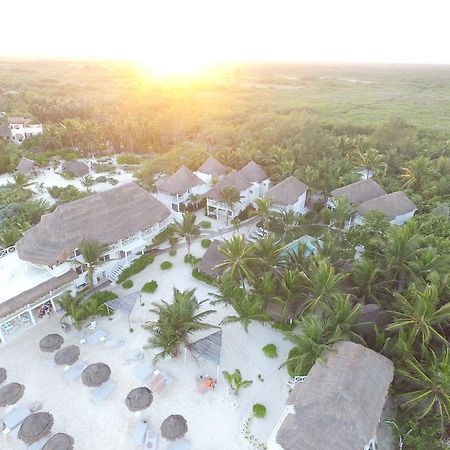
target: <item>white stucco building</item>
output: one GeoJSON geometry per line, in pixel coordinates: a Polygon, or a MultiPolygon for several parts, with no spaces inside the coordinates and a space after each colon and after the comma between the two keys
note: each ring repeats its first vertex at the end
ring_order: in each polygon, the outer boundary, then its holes
{"type": "Polygon", "coordinates": [[[23,117],[9,117],[7,124],[0,127],[0,138],[8,139],[14,143],[19,144],[23,142],[26,138],[43,134],[43,128],[42,124],[32,124],[30,120],[23,117]]]}
{"type": "Polygon", "coordinates": [[[197,176],[207,184],[211,186],[216,182],[223,176],[229,172],[229,169],[218,161],[213,157],[208,157],[204,162],[194,173],[197,176]]]}
{"type": "Polygon", "coordinates": [[[290,176],[269,189],[265,194],[264,198],[271,201],[272,203],[271,209],[279,212],[290,210],[299,215],[304,215],[307,211],[306,204],[307,194],[309,189],[307,185],[296,178],[297,177],[290,176]]]}
{"type": "Polygon", "coordinates": [[[239,173],[249,180],[252,184],[250,199],[251,203],[258,198],[263,196],[269,190],[270,186],[270,180],[264,169],[253,161],[251,161],[240,170],[239,169],[239,173]]]}

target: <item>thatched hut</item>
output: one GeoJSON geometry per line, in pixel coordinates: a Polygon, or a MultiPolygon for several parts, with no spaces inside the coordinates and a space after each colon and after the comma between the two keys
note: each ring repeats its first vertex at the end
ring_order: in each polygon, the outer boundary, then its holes
{"type": "Polygon", "coordinates": [[[253,161],[248,162],[243,168],[239,170],[239,173],[252,182],[260,183],[269,178],[264,169],[253,161]]]}
{"type": "Polygon", "coordinates": [[[305,381],[296,385],[289,396],[286,409],[278,425],[270,437],[268,445],[268,450],[317,450],[321,449],[354,450],[371,449],[373,445],[389,386],[393,378],[393,364],[389,359],[367,348],[351,342],[344,341],[335,344],[331,350],[325,355],[324,362],[317,361],[309,373],[305,381]]]}
{"type": "Polygon", "coordinates": [[[226,257],[223,253],[219,251],[220,240],[213,240],[208,248],[204,254],[200,262],[195,266],[199,271],[208,276],[216,278],[220,277],[224,273],[224,268],[216,267],[220,264],[225,261],[226,257]]]}
{"type": "Polygon", "coordinates": [[[203,163],[196,171],[214,177],[219,177],[226,174],[230,170],[226,166],[222,164],[214,157],[210,156],[203,163]]]}
{"type": "Polygon", "coordinates": [[[31,177],[37,176],[42,168],[42,166],[36,162],[32,160],[25,157],[22,157],[16,167],[16,171],[24,174],[31,177]]]}
{"type": "Polygon", "coordinates": [[[81,177],[86,175],[89,174],[89,169],[88,165],[81,161],[75,160],[71,160],[73,161],[67,161],[63,162],[61,169],[64,173],[67,173],[75,177],[81,177]]]}
{"type": "Polygon", "coordinates": [[[356,205],[360,204],[364,202],[387,194],[382,187],[372,179],[367,180],[361,180],[356,182],[336,189],[330,192],[332,199],[340,198],[341,199],[347,199],[349,203],[356,205]]]}

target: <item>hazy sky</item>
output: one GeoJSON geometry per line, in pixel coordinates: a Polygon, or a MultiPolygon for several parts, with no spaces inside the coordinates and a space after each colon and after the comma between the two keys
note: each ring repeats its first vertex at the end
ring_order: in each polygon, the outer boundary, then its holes
{"type": "Polygon", "coordinates": [[[137,60],[157,65],[174,64],[190,66],[213,62],[245,61],[326,61],[450,63],[450,0],[296,0],[159,0],[20,0],[20,2],[7,2],[2,6],[0,26],[0,56],[93,57],[137,60]]]}

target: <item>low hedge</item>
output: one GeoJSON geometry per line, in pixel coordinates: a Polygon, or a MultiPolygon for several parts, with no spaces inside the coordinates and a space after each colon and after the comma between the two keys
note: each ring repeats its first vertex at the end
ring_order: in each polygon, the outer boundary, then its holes
{"type": "Polygon", "coordinates": [[[117,283],[122,283],[126,280],[131,276],[140,272],[146,268],[150,264],[154,261],[154,255],[145,254],[134,260],[130,266],[122,271],[117,280],[117,283]]]}
{"type": "Polygon", "coordinates": [[[267,357],[273,359],[271,358],[276,358],[278,357],[277,348],[274,344],[268,344],[262,348],[262,350],[267,357]]]}
{"type": "Polygon", "coordinates": [[[173,248],[169,250],[169,256],[174,257],[172,256],[176,256],[177,252],[178,251],[174,248],[173,248]]]}
{"type": "Polygon", "coordinates": [[[195,267],[192,271],[192,276],[198,280],[214,286],[216,285],[216,279],[203,273],[196,268],[195,267]]]}
{"type": "Polygon", "coordinates": [[[152,281],[145,283],[141,289],[141,292],[150,294],[155,292],[158,286],[158,284],[156,280],[152,280],[152,281]]]}
{"type": "Polygon", "coordinates": [[[200,222],[200,227],[204,229],[210,229],[212,225],[210,221],[205,221],[207,220],[200,222]]]}
{"type": "Polygon", "coordinates": [[[115,185],[119,183],[120,182],[116,179],[111,177],[109,179],[108,177],[108,181],[111,185],[115,185]]]}
{"type": "Polygon", "coordinates": [[[252,409],[255,417],[262,418],[266,416],[266,408],[264,405],[256,403],[257,404],[254,404],[252,409]]]}
{"type": "Polygon", "coordinates": [[[208,248],[211,244],[211,240],[209,239],[205,239],[201,240],[201,246],[204,248],[208,248]]]}
{"type": "Polygon", "coordinates": [[[95,182],[98,183],[103,183],[107,182],[108,178],[107,177],[102,175],[103,176],[99,176],[95,178],[95,182]]]}
{"type": "Polygon", "coordinates": [[[134,284],[132,280],[129,279],[127,280],[122,283],[122,287],[126,289],[130,289],[134,284]]]}
{"type": "Polygon", "coordinates": [[[160,266],[161,270],[168,270],[172,268],[173,266],[172,262],[168,261],[163,261],[160,266]]]}
{"type": "Polygon", "coordinates": [[[104,291],[99,291],[95,293],[91,296],[90,295],[89,300],[92,299],[98,302],[98,304],[103,304],[107,302],[115,299],[118,298],[118,295],[111,291],[106,290],[104,291]]]}
{"type": "Polygon", "coordinates": [[[202,260],[200,259],[202,258],[198,258],[191,254],[191,255],[186,254],[184,258],[184,262],[188,264],[195,265],[202,260]]]}

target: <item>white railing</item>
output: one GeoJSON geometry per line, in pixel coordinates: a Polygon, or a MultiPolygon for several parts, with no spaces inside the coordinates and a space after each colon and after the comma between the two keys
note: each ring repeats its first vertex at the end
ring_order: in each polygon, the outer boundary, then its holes
{"type": "Polygon", "coordinates": [[[16,246],[14,245],[0,250],[0,258],[1,258],[9,254],[16,252],[16,246]]]}

